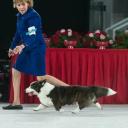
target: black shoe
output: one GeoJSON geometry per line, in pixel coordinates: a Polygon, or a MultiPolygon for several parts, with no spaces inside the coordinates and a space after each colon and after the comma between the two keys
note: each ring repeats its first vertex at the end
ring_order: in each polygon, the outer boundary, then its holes
{"type": "Polygon", "coordinates": [[[23,108],[23,106],[21,105],[10,105],[2,107],[4,110],[22,110],[23,108]]]}

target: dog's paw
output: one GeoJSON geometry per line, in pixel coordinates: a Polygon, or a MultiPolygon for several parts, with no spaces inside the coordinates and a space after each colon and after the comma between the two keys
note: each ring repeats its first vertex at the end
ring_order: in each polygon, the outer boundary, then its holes
{"type": "Polygon", "coordinates": [[[37,107],[33,108],[33,111],[37,111],[41,110],[37,107]]]}
{"type": "Polygon", "coordinates": [[[97,102],[95,105],[97,106],[95,107],[97,107],[101,110],[104,108],[97,102]]]}
{"type": "Polygon", "coordinates": [[[80,110],[78,106],[76,109],[71,112],[74,114],[76,114],[80,112],[80,110]]]}
{"type": "Polygon", "coordinates": [[[64,112],[64,109],[61,108],[59,111],[60,112],[64,112]]]}
{"type": "Polygon", "coordinates": [[[41,104],[37,107],[33,108],[33,111],[38,111],[42,109],[45,109],[47,107],[41,104]]]}

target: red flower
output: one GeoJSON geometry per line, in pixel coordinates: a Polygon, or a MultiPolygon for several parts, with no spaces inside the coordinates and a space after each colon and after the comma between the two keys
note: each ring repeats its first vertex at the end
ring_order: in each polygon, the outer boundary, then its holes
{"type": "Polygon", "coordinates": [[[106,32],[98,30],[94,31],[96,32],[89,32],[83,36],[83,42],[85,47],[87,44],[87,48],[89,44],[91,47],[95,47],[95,43],[98,41],[104,41],[102,42],[106,41],[104,42],[108,41],[107,42],[111,41],[112,43],[112,41],[109,36],[108,36],[106,32]]]}
{"type": "Polygon", "coordinates": [[[78,32],[74,31],[73,31],[70,29],[62,29],[60,30],[55,32],[55,33],[51,38],[51,43],[56,47],[65,47],[64,42],[65,40],[69,41],[76,40],[77,42],[80,41],[80,36],[78,32]]]}

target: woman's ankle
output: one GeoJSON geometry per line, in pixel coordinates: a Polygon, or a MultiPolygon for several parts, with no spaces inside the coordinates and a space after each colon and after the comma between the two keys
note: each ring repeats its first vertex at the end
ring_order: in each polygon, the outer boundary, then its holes
{"type": "Polygon", "coordinates": [[[22,103],[18,102],[13,102],[12,105],[20,105],[22,103]]]}

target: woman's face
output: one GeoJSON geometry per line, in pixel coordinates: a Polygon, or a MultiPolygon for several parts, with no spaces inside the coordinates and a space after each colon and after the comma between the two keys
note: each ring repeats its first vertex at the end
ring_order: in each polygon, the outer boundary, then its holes
{"type": "Polygon", "coordinates": [[[29,4],[26,2],[20,2],[22,3],[17,3],[16,6],[17,10],[22,14],[25,14],[23,13],[27,12],[28,8],[29,8],[29,4]]]}

